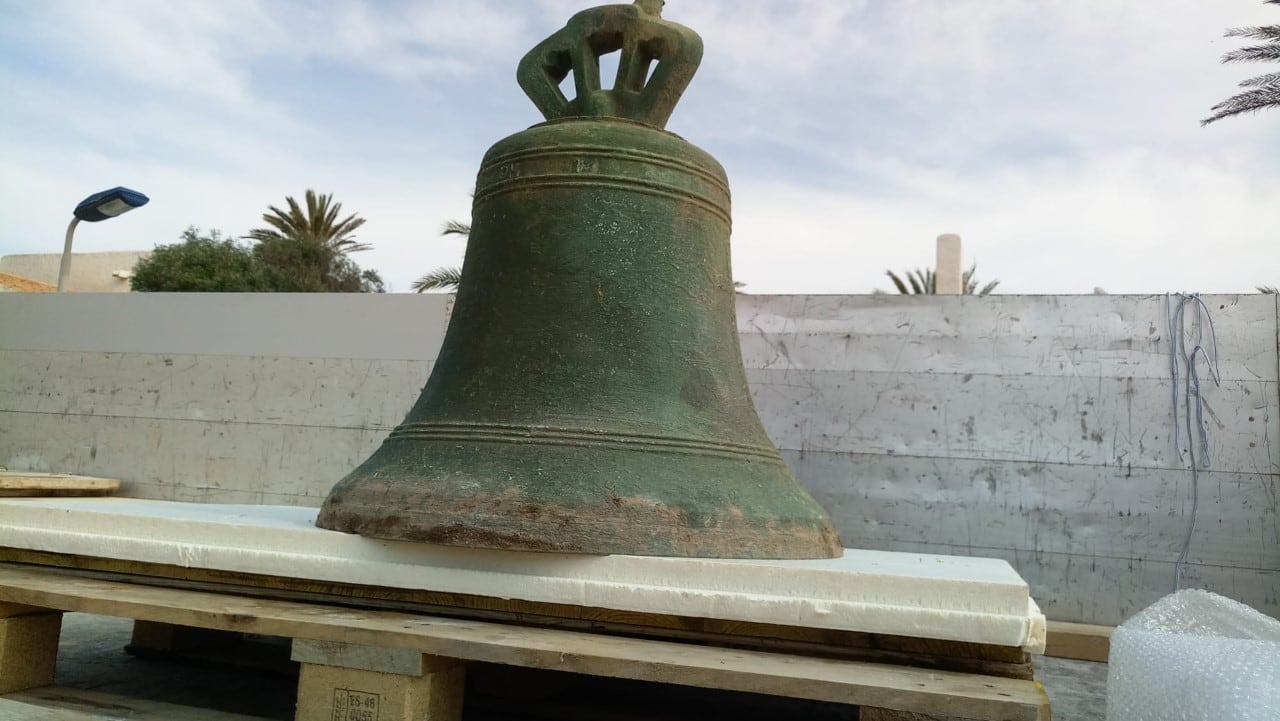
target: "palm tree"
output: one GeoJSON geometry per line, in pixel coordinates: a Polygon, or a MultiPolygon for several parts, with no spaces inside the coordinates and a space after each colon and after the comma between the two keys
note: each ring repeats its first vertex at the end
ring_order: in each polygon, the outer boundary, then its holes
{"type": "MultiPolygon", "coordinates": [[[[905,273],[905,280],[891,270],[885,272],[900,294],[936,294],[936,275],[932,269],[921,270],[905,273]]],[[[967,295],[987,296],[999,285],[999,280],[990,281],[979,290],[977,281],[973,279],[976,269],[976,264],[962,274],[962,294],[967,295]]],[[[873,293],[880,294],[884,292],[877,289],[873,293]]]]}
{"type": "MultiPolygon", "coordinates": [[[[1200,122],[1202,126],[1230,116],[1280,106],[1280,73],[1270,73],[1243,81],[1239,85],[1245,90],[1210,108],[1214,114],[1200,122]]],[[[1265,26],[1234,28],[1226,31],[1225,37],[1239,37],[1262,41],[1261,45],[1249,46],[1229,52],[1223,56],[1222,62],[1280,62],[1280,24],[1265,26]]],[[[1267,4],[1280,5],[1280,0],[1263,0],[1267,4]]]]}
{"type": "Polygon", "coordinates": [[[286,197],[288,208],[287,212],[275,206],[269,206],[269,212],[261,217],[272,228],[261,228],[250,231],[246,238],[261,242],[287,240],[300,242],[322,248],[337,256],[344,256],[352,253],[371,249],[372,245],[356,242],[352,233],[366,222],[354,213],[339,221],[341,203],[332,203],[332,195],[318,195],[309,188],[305,193],[306,208],[305,212],[293,197],[286,197]]]}
{"type": "MultiPolygon", "coordinates": [[[[456,290],[461,281],[461,267],[440,267],[419,278],[411,286],[416,292],[420,293],[432,290],[456,290]]],[[[445,223],[441,231],[441,236],[458,235],[468,238],[471,231],[470,224],[450,220],[445,223]]]]}
{"type": "Polygon", "coordinates": [[[893,271],[886,271],[887,276],[891,279],[900,294],[936,294],[936,278],[933,270],[918,270],[905,274],[906,282],[893,271]],[[909,283],[909,290],[907,284],[909,283]]]}

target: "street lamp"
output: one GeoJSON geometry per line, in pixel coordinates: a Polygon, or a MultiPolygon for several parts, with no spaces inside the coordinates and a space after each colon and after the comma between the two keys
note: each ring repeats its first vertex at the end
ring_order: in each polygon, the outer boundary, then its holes
{"type": "Polygon", "coordinates": [[[97,222],[117,216],[135,208],[145,205],[149,199],[142,193],[123,187],[116,187],[90,196],[78,204],[73,212],[74,217],[67,228],[63,253],[61,259],[57,288],[57,292],[63,292],[70,272],[72,243],[74,230],[80,221],[97,222]]]}

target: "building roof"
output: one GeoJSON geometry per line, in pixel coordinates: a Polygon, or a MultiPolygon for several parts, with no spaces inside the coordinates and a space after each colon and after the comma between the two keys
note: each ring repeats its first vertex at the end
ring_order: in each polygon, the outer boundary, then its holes
{"type": "Polygon", "coordinates": [[[0,291],[25,292],[53,292],[57,290],[56,286],[52,284],[27,278],[9,273],[0,272],[0,291]]]}

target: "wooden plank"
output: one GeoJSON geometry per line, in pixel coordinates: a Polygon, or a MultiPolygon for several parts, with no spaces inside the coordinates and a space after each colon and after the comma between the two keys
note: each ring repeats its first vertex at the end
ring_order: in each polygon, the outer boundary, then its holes
{"type": "Polygon", "coordinates": [[[968,721],[950,716],[946,717],[927,715],[883,709],[869,708],[860,709],[859,721],[968,721]]]}
{"type": "Polygon", "coordinates": [[[991,721],[1048,721],[1048,699],[1035,682],[865,663],[589,634],[574,631],[521,627],[386,611],[375,611],[149,587],[79,577],[0,564],[0,600],[144,620],[289,637],[411,649],[442,657],[700,687],[742,691],[928,714],[946,714],[991,721]]]}
{"type": "Polygon", "coordinates": [[[65,474],[6,471],[0,471],[0,497],[96,496],[104,496],[115,492],[119,489],[120,480],[65,474]]]}
{"type": "Polygon", "coordinates": [[[7,618],[19,616],[37,615],[49,613],[50,609],[11,603],[0,602],[0,618],[7,618]]]}
{"type": "Polygon", "coordinates": [[[256,717],[177,705],[81,689],[47,686],[26,691],[8,694],[0,698],[0,721],[118,721],[123,718],[132,721],[262,721],[256,717]]]}
{"type": "Polygon", "coordinates": [[[1054,621],[1049,621],[1045,655],[1055,657],[1108,663],[1110,638],[1114,627],[1054,621]]]}
{"type": "Polygon", "coordinates": [[[538,626],[662,638],[723,646],[890,663],[1022,679],[1033,678],[1029,655],[1020,648],[866,633],[642,613],[446,593],[365,586],[97,558],[0,548],[0,560],[49,566],[102,579],[291,600],[350,605],[538,626]]]}

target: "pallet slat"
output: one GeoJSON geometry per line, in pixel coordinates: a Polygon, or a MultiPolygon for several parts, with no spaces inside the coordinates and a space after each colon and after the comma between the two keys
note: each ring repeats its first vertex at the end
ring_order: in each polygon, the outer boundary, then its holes
{"type": "Polygon", "coordinates": [[[47,571],[0,565],[0,600],[50,608],[217,629],[393,648],[407,648],[442,657],[700,687],[725,689],[990,721],[1046,721],[1049,717],[1047,696],[1035,682],[849,661],[707,647],[643,639],[604,637],[582,632],[513,626],[385,611],[373,611],[153,587],[75,577],[47,571]]]}
{"type": "Polygon", "coordinates": [[[116,492],[120,485],[120,480],[75,475],[5,471],[0,471],[0,497],[40,497],[63,496],[104,496],[116,492]]]}
{"type": "Polygon", "coordinates": [[[1107,663],[1108,660],[1110,639],[1113,627],[1105,626],[1054,621],[1049,621],[1047,625],[1047,639],[1045,656],[1107,663]]]}

